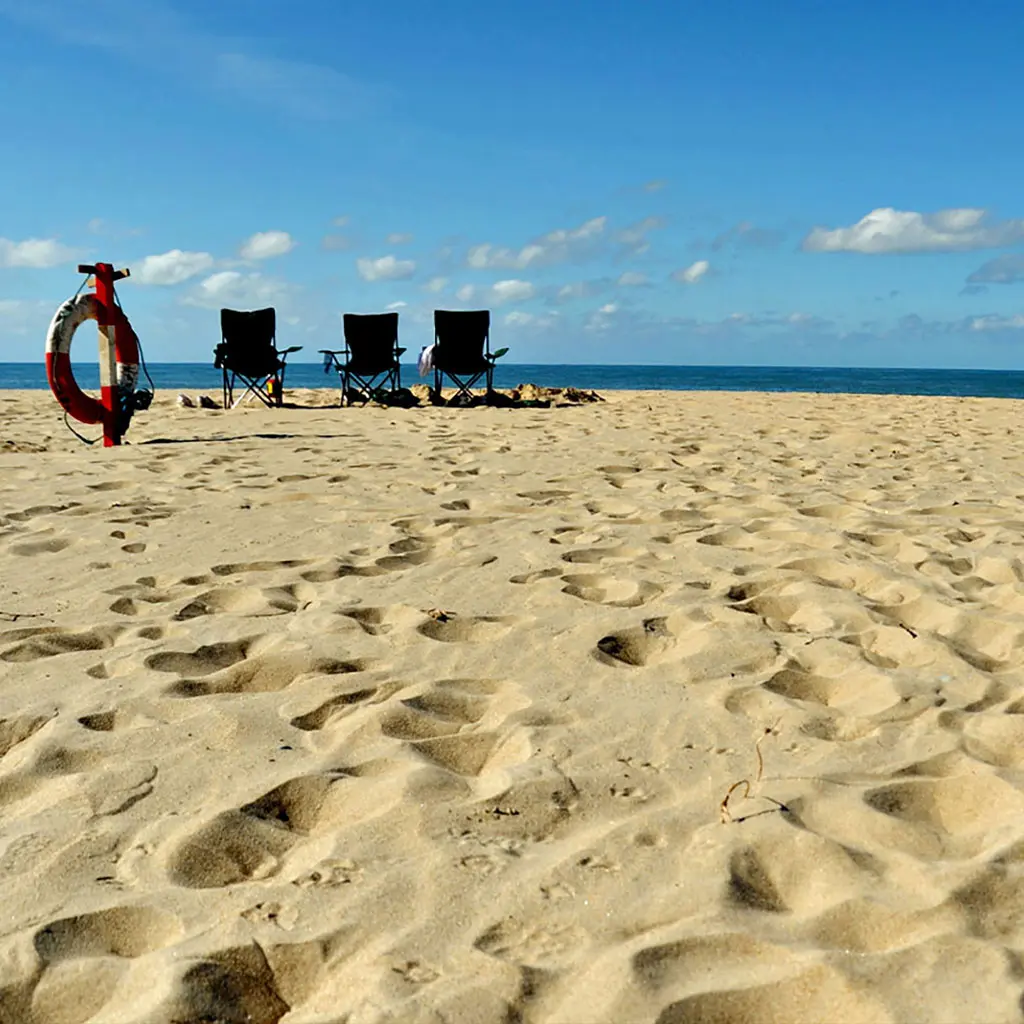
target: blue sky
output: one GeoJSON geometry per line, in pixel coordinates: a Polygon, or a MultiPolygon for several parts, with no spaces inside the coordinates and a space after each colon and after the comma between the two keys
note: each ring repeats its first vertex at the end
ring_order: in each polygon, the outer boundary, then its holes
{"type": "Polygon", "coordinates": [[[280,343],[305,345],[301,359],[340,342],[340,313],[400,309],[402,342],[414,353],[430,339],[433,308],[491,308],[493,341],[515,362],[1024,367],[1024,136],[1016,130],[1024,86],[1018,53],[1024,13],[1011,2],[717,2],[523,0],[508,6],[441,0],[367,5],[259,0],[0,0],[0,132],[0,361],[39,361],[52,310],[79,286],[76,262],[102,259],[132,268],[119,293],[151,361],[209,361],[221,308],[278,307],[280,343]]]}

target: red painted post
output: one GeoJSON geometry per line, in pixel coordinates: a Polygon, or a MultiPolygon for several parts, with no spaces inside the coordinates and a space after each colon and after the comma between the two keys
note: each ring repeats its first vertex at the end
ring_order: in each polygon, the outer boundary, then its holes
{"type": "Polygon", "coordinates": [[[99,362],[102,403],[106,411],[103,425],[104,447],[120,445],[121,439],[118,425],[116,337],[115,331],[114,270],[112,264],[96,263],[94,276],[98,310],[99,350],[99,362]]]}

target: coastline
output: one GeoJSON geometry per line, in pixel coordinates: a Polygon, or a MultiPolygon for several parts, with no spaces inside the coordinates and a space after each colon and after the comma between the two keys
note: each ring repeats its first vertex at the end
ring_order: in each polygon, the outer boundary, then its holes
{"type": "MultiPolygon", "coordinates": [[[[698,366],[510,364],[501,359],[495,367],[495,386],[507,390],[527,382],[546,387],[573,387],[601,392],[626,390],[683,391],[746,391],[791,393],[876,394],[1024,398],[1024,371],[1017,369],[965,369],[785,366],[698,366]]],[[[158,392],[190,390],[220,391],[220,375],[210,364],[152,363],[150,367],[158,392]]],[[[0,391],[13,389],[48,390],[43,363],[0,364],[0,391]]],[[[294,387],[318,389],[338,382],[335,375],[325,375],[320,363],[294,363],[289,366],[285,391],[294,387]]],[[[80,386],[87,391],[98,388],[98,368],[85,360],[76,370],[80,386]]],[[[417,374],[415,366],[402,364],[402,380],[406,387],[429,382],[417,374]]]]}
{"type": "Polygon", "coordinates": [[[167,391],[134,424],[123,449],[87,448],[66,432],[49,392],[6,392],[0,408],[0,868],[8,927],[0,942],[0,990],[16,1019],[110,1018],[158,1022],[228,1014],[225,991],[259,1024],[397,1019],[570,1020],[819,1020],[1012,1019],[1020,996],[1005,950],[1017,941],[1019,886],[1012,866],[1024,840],[1021,493],[1024,458],[1016,405],[1000,399],[736,392],[602,392],[603,402],[566,408],[337,408],[337,388],[287,393],[307,409],[181,410],[167,391]]]}

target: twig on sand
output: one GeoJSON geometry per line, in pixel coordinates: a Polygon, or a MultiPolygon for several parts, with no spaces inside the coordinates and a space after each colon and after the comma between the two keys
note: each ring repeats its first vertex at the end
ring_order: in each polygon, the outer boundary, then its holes
{"type": "Polygon", "coordinates": [[[40,618],[44,617],[42,613],[10,612],[4,611],[0,611],[0,619],[11,622],[16,622],[22,618],[40,618]]]}
{"type": "Polygon", "coordinates": [[[435,621],[442,622],[447,622],[456,614],[453,612],[444,610],[437,608],[425,610],[425,614],[435,621]]]}
{"type": "Polygon", "coordinates": [[[918,636],[917,632],[902,622],[899,622],[899,626],[908,633],[911,637],[916,639],[918,636]]]}
{"type": "MultiPolygon", "coordinates": [[[[759,811],[739,818],[734,817],[730,809],[730,801],[734,793],[742,787],[743,791],[741,801],[752,798],[753,785],[761,783],[764,772],[764,760],[760,745],[769,737],[778,735],[779,719],[772,725],[765,728],[755,744],[755,752],[757,768],[753,784],[746,777],[732,784],[719,806],[720,818],[723,824],[742,822],[765,813],[775,813],[771,810],[759,811]]],[[[765,794],[753,794],[771,802],[779,811],[788,812],[789,808],[781,802],[765,794]]]]}

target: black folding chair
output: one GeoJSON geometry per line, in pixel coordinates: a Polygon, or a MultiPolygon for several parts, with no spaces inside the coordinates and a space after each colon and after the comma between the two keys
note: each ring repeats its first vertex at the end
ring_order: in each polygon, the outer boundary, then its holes
{"type": "Polygon", "coordinates": [[[488,310],[470,311],[456,311],[434,310],[435,336],[433,356],[434,380],[434,393],[439,399],[444,376],[450,378],[458,390],[451,400],[456,402],[463,398],[473,400],[472,388],[483,378],[486,390],[485,399],[489,400],[493,394],[493,374],[495,361],[509,350],[504,348],[492,354],[489,348],[490,314],[488,310]]]}
{"type": "Polygon", "coordinates": [[[276,348],[276,315],[274,307],[253,311],[221,310],[222,341],[214,350],[214,367],[223,370],[223,404],[225,409],[241,404],[249,396],[254,396],[269,407],[282,406],[286,356],[300,350],[302,346],[293,346],[281,351],[276,348]],[[238,400],[234,401],[234,389],[238,380],[245,386],[245,393],[238,400]]]}
{"type": "Polygon", "coordinates": [[[324,373],[334,369],[339,373],[341,384],[341,403],[351,405],[354,399],[361,398],[364,404],[378,396],[383,397],[393,395],[400,390],[400,356],[407,350],[398,346],[398,312],[365,315],[345,314],[343,320],[345,348],[341,350],[320,350],[324,357],[324,373]]]}

